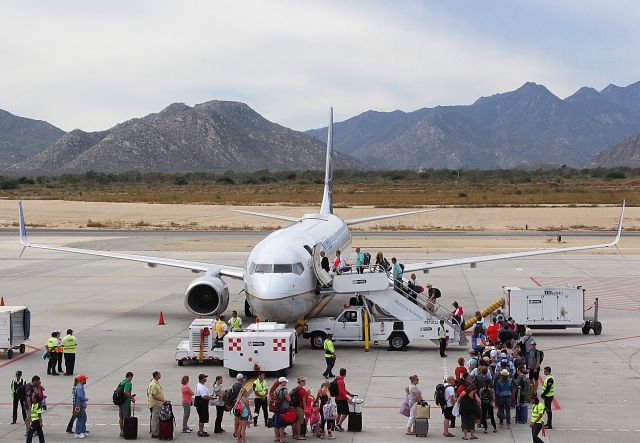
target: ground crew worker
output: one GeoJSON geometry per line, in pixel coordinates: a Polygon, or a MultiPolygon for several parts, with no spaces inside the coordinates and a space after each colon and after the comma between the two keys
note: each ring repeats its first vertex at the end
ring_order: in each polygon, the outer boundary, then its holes
{"type": "Polygon", "coordinates": [[[225,316],[223,315],[219,315],[218,319],[215,326],[216,334],[216,344],[222,341],[228,330],[227,324],[225,321],[225,316]]]}
{"type": "Polygon", "coordinates": [[[446,353],[447,341],[446,332],[443,319],[441,319],[439,323],[440,323],[437,330],[438,335],[439,347],[440,356],[444,358],[445,357],[447,357],[446,353]]]}
{"type": "Polygon", "coordinates": [[[241,329],[242,323],[242,319],[238,316],[237,311],[232,311],[232,316],[228,322],[230,331],[238,331],[241,329]]]}
{"type": "Polygon", "coordinates": [[[62,339],[63,347],[63,352],[65,363],[65,376],[72,376],[74,371],[77,344],[77,340],[73,334],[73,330],[67,329],[67,335],[62,339]]]}
{"type": "Polygon", "coordinates": [[[532,430],[532,438],[534,443],[543,443],[543,441],[538,435],[541,431],[544,424],[543,416],[545,408],[543,404],[539,400],[537,396],[533,396],[532,400],[531,421],[530,426],[532,430]]]}
{"type": "Polygon", "coordinates": [[[547,422],[546,429],[552,429],[552,404],[554,397],[554,393],[555,383],[554,379],[551,375],[551,369],[548,365],[543,369],[544,375],[543,390],[541,396],[544,402],[544,407],[546,411],[547,415],[547,422]]]}
{"type": "Polygon", "coordinates": [[[57,363],[58,373],[63,373],[62,365],[63,357],[63,342],[60,331],[56,332],[56,345],[57,363]]]}
{"type": "Polygon", "coordinates": [[[334,366],[336,361],[335,348],[332,339],[333,338],[332,334],[327,334],[323,344],[324,352],[325,352],[324,356],[326,361],[326,369],[322,375],[325,379],[336,377],[332,373],[332,369],[334,366]]]}
{"type": "Polygon", "coordinates": [[[47,341],[47,350],[49,353],[49,359],[47,367],[47,375],[56,375],[54,376],[60,375],[56,372],[57,360],[57,341],[56,332],[52,332],[50,337],[47,341]]]}
{"type": "Polygon", "coordinates": [[[33,395],[33,400],[31,408],[30,417],[31,424],[27,436],[26,443],[31,443],[34,433],[38,433],[38,438],[40,443],[44,443],[45,441],[42,428],[43,428],[42,408],[41,403],[43,399],[39,394],[33,395]]]}
{"type": "Polygon", "coordinates": [[[258,375],[258,379],[253,382],[254,402],[254,415],[253,419],[254,423],[254,426],[257,426],[259,416],[260,408],[262,408],[263,412],[265,426],[267,425],[268,417],[268,401],[267,397],[268,391],[267,383],[265,379],[266,375],[263,372],[258,375]]]}
{"type": "Polygon", "coordinates": [[[13,407],[12,424],[16,424],[17,420],[17,409],[19,404],[21,409],[23,420],[24,422],[26,419],[26,413],[24,401],[22,398],[20,398],[17,392],[18,389],[26,384],[25,380],[22,377],[22,371],[16,371],[16,376],[11,382],[11,394],[13,407]]]}

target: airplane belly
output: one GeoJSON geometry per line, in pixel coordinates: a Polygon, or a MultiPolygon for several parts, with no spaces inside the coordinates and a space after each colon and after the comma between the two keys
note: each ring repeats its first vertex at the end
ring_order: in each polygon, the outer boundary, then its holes
{"type": "Polygon", "coordinates": [[[285,322],[294,321],[308,314],[316,305],[318,301],[318,296],[314,290],[299,294],[294,294],[281,297],[273,296],[273,298],[267,298],[257,297],[247,292],[247,298],[255,315],[256,315],[263,321],[276,321],[285,322]]]}

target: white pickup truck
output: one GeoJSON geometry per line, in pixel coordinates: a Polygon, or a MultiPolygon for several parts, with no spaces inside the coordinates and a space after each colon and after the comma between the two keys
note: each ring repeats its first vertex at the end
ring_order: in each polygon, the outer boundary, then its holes
{"type": "MultiPolygon", "coordinates": [[[[391,350],[402,350],[411,342],[415,340],[430,340],[436,342],[438,337],[437,330],[439,323],[438,319],[428,320],[411,320],[405,321],[394,318],[384,318],[374,316],[365,301],[362,306],[350,306],[346,308],[336,317],[313,318],[305,322],[303,336],[309,339],[312,347],[321,350],[327,334],[332,333],[334,341],[365,341],[363,312],[367,311],[369,320],[369,338],[371,342],[388,341],[391,350]]],[[[454,333],[446,323],[445,326],[446,335],[453,337],[454,333]]]]}

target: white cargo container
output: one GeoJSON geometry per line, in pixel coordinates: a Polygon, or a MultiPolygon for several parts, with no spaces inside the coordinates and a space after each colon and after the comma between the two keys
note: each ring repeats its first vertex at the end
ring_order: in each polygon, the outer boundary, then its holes
{"type": "Polygon", "coordinates": [[[513,318],[520,327],[519,333],[524,334],[524,327],[535,329],[551,329],[582,328],[583,334],[588,334],[589,330],[593,329],[595,335],[600,335],[602,326],[597,317],[597,298],[595,305],[594,316],[586,319],[585,294],[586,290],[580,286],[569,285],[565,287],[544,288],[540,287],[533,288],[503,287],[507,310],[507,315],[513,318]]]}
{"type": "Polygon", "coordinates": [[[0,348],[6,355],[8,359],[13,358],[14,350],[19,350],[20,353],[24,353],[26,348],[25,343],[29,338],[30,332],[30,312],[26,306],[0,306],[0,348]]]}
{"type": "Polygon", "coordinates": [[[295,329],[288,329],[284,324],[269,322],[251,324],[245,330],[229,332],[220,342],[216,344],[215,319],[195,319],[189,329],[189,338],[180,342],[176,351],[176,360],[180,366],[189,361],[197,362],[212,361],[221,363],[228,369],[231,376],[235,376],[239,372],[247,373],[264,371],[285,374],[287,369],[293,366],[297,349],[297,335],[295,329]]]}

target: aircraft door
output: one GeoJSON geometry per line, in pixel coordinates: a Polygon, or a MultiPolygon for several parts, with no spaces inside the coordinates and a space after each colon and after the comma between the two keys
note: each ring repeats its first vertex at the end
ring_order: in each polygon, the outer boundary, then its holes
{"type": "Polygon", "coordinates": [[[323,249],[322,247],[322,243],[317,243],[314,247],[312,251],[312,267],[315,277],[319,281],[321,285],[326,286],[332,284],[332,276],[322,268],[321,263],[321,258],[320,253],[323,249]]]}

